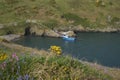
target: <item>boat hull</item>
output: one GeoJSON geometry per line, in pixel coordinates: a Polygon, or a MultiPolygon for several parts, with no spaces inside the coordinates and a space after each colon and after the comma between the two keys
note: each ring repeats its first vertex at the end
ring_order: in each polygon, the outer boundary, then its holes
{"type": "Polygon", "coordinates": [[[63,37],[64,40],[70,41],[74,41],[76,39],[74,38],[69,38],[63,37]]]}

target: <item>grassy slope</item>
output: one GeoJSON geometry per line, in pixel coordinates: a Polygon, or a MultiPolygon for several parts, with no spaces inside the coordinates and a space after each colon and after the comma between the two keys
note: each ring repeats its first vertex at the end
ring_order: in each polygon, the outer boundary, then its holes
{"type": "MultiPolygon", "coordinates": [[[[23,47],[18,45],[13,44],[10,47],[11,43],[3,43],[3,41],[0,45],[0,53],[4,53],[8,54],[8,57],[9,59],[12,53],[17,53],[17,54],[19,57],[19,61],[17,63],[19,63],[20,67],[20,71],[18,76],[18,74],[16,74],[17,66],[19,65],[15,65],[15,63],[12,63],[7,60],[6,69],[2,70],[1,68],[0,71],[4,71],[2,75],[0,75],[1,76],[0,80],[3,79],[8,80],[14,77],[14,79],[15,79],[20,76],[25,76],[23,75],[27,74],[31,77],[37,78],[35,80],[43,79],[44,80],[77,80],[107,80],[105,79],[113,80],[117,80],[117,78],[118,77],[112,77],[112,76],[95,69],[95,68],[89,66],[77,60],[70,57],[61,56],[57,56],[49,52],[34,50],[34,52],[28,48],[27,47],[23,47]],[[14,64],[14,68],[14,72],[11,73],[11,64],[14,64]],[[26,50],[29,50],[29,52],[27,51],[26,53],[26,50]],[[23,61],[24,58],[25,64],[23,61]],[[35,53],[39,53],[39,54],[35,54],[35,53]],[[40,53],[42,55],[39,55],[40,53]],[[8,70],[9,68],[9,72],[8,70]],[[7,71],[7,75],[6,73],[7,71]],[[17,46],[19,47],[16,47],[17,46]],[[26,54],[27,53],[29,54],[26,54]]],[[[0,63],[1,64],[2,64],[1,60],[0,63]]],[[[119,77],[118,79],[119,80],[119,77]]]]}
{"type": "MultiPolygon", "coordinates": [[[[106,67],[96,64],[85,62],[79,62],[78,60],[71,58],[73,57],[63,56],[55,56],[55,55],[50,53],[50,51],[39,50],[31,48],[21,46],[21,45],[14,44],[12,43],[0,42],[0,53],[2,52],[7,53],[9,56],[13,53],[17,53],[18,56],[23,56],[24,54],[24,58],[26,54],[26,56],[30,56],[34,54],[35,55],[35,59],[34,56],[31,57],[29,61],[33,63],[32,64],[31,69],[34,69],[31,71],[30,69],[30,73],[34,72],[35,70],[35,73],[31,75],[42,75],[46,76],[50,78],[50,77],[54,77],[59,76],[59,78],[62,77],[68,76],[72,78],[78,77],[83,80],[86,79],[95,80],[104,80],[104,79],[106,80],[106,78],[110,80],[119,80],[120,78],[120,69],[106,67]],[[67,67],[71,71],[70,74],[64,73],[64,71],[62,72],[61,70],[63,67],[67,67]],[[38,72],[40,72],[43,71],[43,73],[47,73],[45,75],[40,73],[38,72]],[[41,62],[41,58],[44,62],[42,63],[38,63],[41,62]],[[54,63],[55,63],[55,65],[51,64],[54,63]],[[53,73],[54,75],[54,76],[52,75],[53,73]],[[37,58],[36,56],[37,54],[37,58]],[[82,79],[83,77],[84,79],[82,79]],[[52,69],[54,70],[51,70],[52,69]],[[79,72],[76,72],[77,71],[79,72]],[[82,76],[79,76],[80,75],[82,76]]],[[[28,65],[25,66],[28,67],[28,65]]],[[[26,72],[27,71],[23,72],[26,73],[26,72]]],[[[62,79],[64,80],[66,78],[62,79]]]]}
{"type": "Polygon", "coordinates": [[[103,29],[107,27],[115,28],[119,29],[120,27],[120,23],[119,25],[120,19],[120,6],[119,8],[120,1],[118,0],[111,0],[103,1],[103,5],[96,6],[96,0],[20,0],[22,1],[16,0],[0,0],[0,24],[5,24],[4,28],[0,29],[0,35],[12,33],[16,34],[23,34],[26,26],[25,21],[29,19],[31,20],[35,20],[39,21],[37,23],[43,24],[42,25],[43,28],[45,26],[49,28],[60,27],[64,29],[64,27],[67,27],[72,25],[75,27],[81,25],[86,28],[86,27],[90,28],[94,28],[94,29],[98,28],[102,28],[103,29]],[[110,20],[107,19],[108,16],[110,16],[110,20]],[[17,24],[17,25],[14,24],[18,23],[17,24]]]}
{"type": "MultiPolygon", "coordinates": [[[[119,7],[120,1],[118,0],[110,0],[104,1],[105,6],[104,7],[102,6],[96,7],[95,2],[97,1],[95,0],[63,0],[20,0],[22,1],[16,0],[10,0],[13,1],[12,3],[8,3],[3,0],[1,0],[0,3],[0,23],[13,22],[19,21],[20,20],[33,19],[44,20],[53,19],[57,20],[62,23],[63,22],[64,24],[64,19],[61,19],[61,15],[64,13],[72,13],[79,16],[83,18],[86,18],[91,21],[94,22],[97,20],[102,24],[106,24],[106,19],[108,15],[111,15],[112,17],[116,17],[120,18],[120,14],[119,7]],[[15,1],[19,1],[17,2],[13,2],[15,1]]],[[[5,0],[7,1],[9,1],[9,0],[5,0]]]]}

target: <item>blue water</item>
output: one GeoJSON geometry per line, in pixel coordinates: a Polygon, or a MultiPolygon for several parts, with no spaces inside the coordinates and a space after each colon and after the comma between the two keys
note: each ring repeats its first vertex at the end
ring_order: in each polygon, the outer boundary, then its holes
{"type": "Polygon", "coordinates": [[[44,49],[48,50],[51,45],[57,45],[62,47],[63,52],[65,55],[69,55],[79,59],[81,60],[85,60],[91,62],[98,62],[96,63],[101,64],[105,66],[114,67],[120,68],[120,33],[78,33],[76,39],[76,41],[72,42],[66,41],[61,38],[56,38],[40,37],[25,37],[17,41],[14,42],[25,46],[36,48],[39,49],[44,49]]]}

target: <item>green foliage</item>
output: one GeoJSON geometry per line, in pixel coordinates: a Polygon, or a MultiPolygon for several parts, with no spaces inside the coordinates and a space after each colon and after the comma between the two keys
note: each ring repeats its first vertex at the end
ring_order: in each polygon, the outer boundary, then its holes
{"type": "Polygon", "coordinates": [[[55,77],[59,75],[58,79],[64,79],[62,80],[66,79],[65,80],[67,79],[72,80],[76,79],[80,80],[87,79],[97,80],[101,79],[100,80],[104,79],[108,79],[112,80],[110,79],[112,78],[106,75],[103,75],[103,74],[96,71],[97,70],[92,69],[86,65],[83,64],[79,61],[73,59],[69,57],[60,56],[58,57],[59,56],[56,56],[48,58],[46,64],[47,62],[47,66],[51,66],[51,68],[49,68],[53,70],[51,70],[47,69],[47,72],[51,74],[48,75],[55,77]],[[71,73],[77,74],[73,76],[74,75],[71,73]],[[75,68],[75,72],[73,72],[74,70],[75,68]],[[52,71],[54,72],[49,72],[52,71]],[[80,72],[77,72],[78,71],[80,72]],[[78,75],[80,76],[77,76],[78,75]]]}
{"type": "Polygon", "coordinates": [[[9,4],[13,4],[18,2],[20,0],[4,0],[5,2],[5,3],[9,4]]]}
{"type": "Polygon", "coordinates": [[[21,22],[13,24],[6,24],[4,28],[0,29],[0,35],[13,34],[24,34],[25,28],[27,27],[27,23],[26,25],[25,21],[21,21],[21,22]]]}
{"type": "Polygon", "coordinates": [[[68,3],[69,3],[71,8],[75,8],[75,9],[80,7],[81,5],[80,6],[81,1],[79,0],[69,0],[68,3]]]}
{"type": "MultiPolygon", "coordinates": [[[[38,54],[27,54],[21,53],[23,54],[10,53],[7,59],[1,62],[0,60],[0,67],[3,66],[0,69],[1,74],[0,75],[0,79],[5,80],[12,80],[10,79],[18,80],[22,80],[20,79],[27,80],[34,80],[43,79],[43,80],[47,79],[52,80],[56,79],[65,80],[82,80],[86,79],[95,80],[102,80],[107,79],[112,80],[112,77],[111,77],[96,70],[82,63],[81,62],[70,57],[64,56],[57,56],[49,54],[46,56],[44,56],[44,57],[38,54]]],[[[4,52],[2,51],[0,50],[0,52],[4,52]]]]}
{"type": "Polygon", "coordinates": [[[54,0],[49,0],[50,6],[51,4],[54,8],[56,5],[56,1],[54,0]]]}
{"type": "Polygon", "coordinates": [[[119,22],[120,22],[120,18],[116,17],[113,17],[111,21],[112,23],[119,22]]]}
{"type": "Polygon", "coordinates": [[[82,18],[75,14],[69,13],[65,13],[67,14],[63,14],[62,17],[63,18],[64,18],[68,21],[73,21],[72,24],[75,25],[79,25],[80,24],[84,26],[84,27],[88,27],[90,22],[89,22],[87,18],[82,18]]]}
{"type": "Polygon", "coordinates": [[[110,25],[114,27],[120,27],[120,18],[116,17],[111,17],[111,20],[107,23],[110,25]]]}
{"type": "Polygon", "coordinates": [[[6,36],[8,34],[14,34],[15,33],[14,28],[15,27],[5,27],[4,30],[6,32],[6,36]]]}
{"type": "Polygon", "coordinates": [[[61,16],[67,20],[72,20],[76,21],[80,20],[80,17],[75,14],[69,13],[65,13],[67,14],[64,14],[61,16]]]}
{"type": "MultiPolygon", "coordinates": [[[[109,0],[107,1],[99,0],[96,2],[98,0],[96,0],[59,0],[20,0],[22,1],[16,0],[0,0],[0,24],[12,23],[17,22],[19,23],[22,20],[31,19],[43,21],[45,22],[41,23],[42,24],[47,27],[52,29],[55,27],[57,27],[63,25],[70,25],[74,26],[81,25],[84,27],[86,27],[93,28],[91,27],[98,28],[102,24],[105,26],[103,27],[112,26],[116,28],[119,28],[119,23],[117,26],[116,23],[113,18],[110,24],[106,22],[106,16],[110,15],[115,17],[118,18],[120,17],[119,12],[119,3],[120,1],[116,0],[109,0]],[[65,18],[66,20],[60,18],[61,16],[65,18]],[[95,21],[97,17],[98,19],[99,17],[99,21],[95,21]],[[103,16],[101,16],[101,14],[98,13],[102,13],[103,16]],[[96,5],[95,7],[95,3],[96,3],[96,5]],[[99,7],[96,7],[97,5],[99,7]],[[115,13],[110,13],[113,12],[115,13]]],[[[14,30],[10,29],[7,27],[6,29],[0,29],[0,35],[5,34],[15,33],[19,32],[18,33],[22,32],[23,33],[25,25],[24,27],[21,26],[17,27],[13,25],[9,27],[16,29],[14,30]],[[7,29],[8,28],[8,31],[7,29]],[[18,29],[20,30],[17,30],[18,29]]]]}
{"type": "Polygon", "coordinates": [[[6,33],[3,29],[0,29],[0,36],[3,35],[7,34],[6,33]]]}
{"type": "Polygon", "coordinates": [[[110,0],[109,5],[113,5],[113,4],[110,0]]]}
{"type": "Polygon", "coordinates": [[[33,2],[37,0],[31,0],[29,1],[33,1],[33,2]]]}
{"type": "Polygon", "coordinates": [[[105,5],[104,1],[100,0],[96,0],[96,7],[101,7],[99,6],[105,7],[105,5]]]}
{"type": "Polygon", "coordinates": [[[58,26],[58,21],[56,20],[51,19],[49,20],[42,23],[42,24],[47,27],[51,29],[52,29],[57,26],[58,26]]]}
{"type": "Polygon", "coordinates": [[[4,61],[5,62],[0,62],[0,70],[1,74],[0,75],[0,79],[5,80],[12,80],[10,79],[18,80],[25,79],[23,80],[34,79],[32,75],[30,75],[31,71],[31,70],[35,69],[33,68],[33,64],[37,63],[35,62],[42,64],[43,64],[45,60],[46,59],[42,57],[38,57],[35,55],[30,55],[32,56],[28,55],[24,55],[24,53],[21,57],[16,55],[14,52],[13,54],[8,57],[9,58],[4,61]]]}

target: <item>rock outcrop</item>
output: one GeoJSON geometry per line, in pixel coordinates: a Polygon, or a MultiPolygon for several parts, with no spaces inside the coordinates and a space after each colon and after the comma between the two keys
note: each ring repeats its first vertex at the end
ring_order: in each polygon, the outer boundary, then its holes
{"type": "Polygon", "coordinates": [[[69,31],[65,32],[61,31],[62,32],[58,32],[62,35],[66,35],[71,36],[76,36],[76,35],[73,31],[69,31]]]}
{"type": "Polygon", "coordinates": [[[58,33],[52,30],[48,29],[46,29],[44,35],[44,36],[53,37],[59,37],[62,36],[58,33]]]}
{"type": "Polygon", "coordinates": [[[0,24],[0,29],[1,29],[5,26],[3,24],[0,24]]]}
{"type": "Polygon", "coordinates": [[[106,28],[102,28],[104,29],[98,28],[94,29],[90,28],[87,28],[83,31],[88,32],[119,32],[120,30],[120,29],[117,29],[108,27],[106,28]]]}
{"type": "Polygon", "coordinates": [[[6,35],[0,36],[1,39],[5,39],[5,40],[9,41],[17,39],[21,37],[20,35],[12,34],[8,34],[10,35],[6,35]]]}
{"type": "Polygon", "coordinates": [[[44,29],[40,28],[41,27],[33,26],[35,27],[31,27],[30,30],[30,34],[33,35],[40,36],[44,35],[44,29]]]}
{"type": "Polygon", "coordinates": [[[55,28],[54,30],[47,28],[43,28],[42,26],[32,25],[34,26],[29,26],[28,30],[26,27],[25,33],[29,35],[41,36],[54,37],[61,37],[62,35],[75,36],[77,35],[73,32],[119,32],[120,30],[120,29],[116,29],[111,27],[101,28],[96,28],[84,27],[81,25],[75,26],[63,27],[59,28],[61,27],[55,28]]]}
{"type": "Polygon", "coordinates": [[[25,36],[29,35],[40,36],[54,37],[62,37],[60,36],[67,34],[65,35],[71,36],[75,36],[75,35],[74,31],[66,31],[62,32],[64,31],[59,31],[46,28],[46,29],[39,26],[31,26],[33,27],[28,27],[25,29],[25,33],[26,35],[25,36]]]}
{"type": "Polygon", "coordinates": [[[80,32],[84,32],[85,30],[85,28],[81,25],[77,25],[79,26],[76,26],[72,28],[71,29],[71,30],[80,32]]]}

